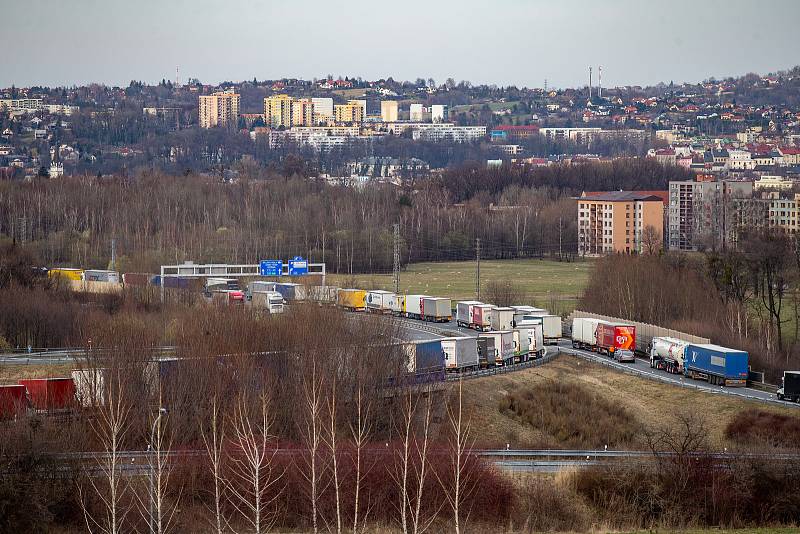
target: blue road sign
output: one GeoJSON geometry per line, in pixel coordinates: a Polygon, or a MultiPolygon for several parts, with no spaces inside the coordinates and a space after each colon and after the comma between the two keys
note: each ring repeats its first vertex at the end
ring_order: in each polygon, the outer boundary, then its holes
{"type": "Polygon", "coordinates": [[[299,256],[296,256],[288,262],[289,276],[308,275],[308,264],[307,260],[299,256]]]}
{"type": "Polygon", "coordinates": [[[283,260],[262,260],[260,263],[260,276],[281,276],[283,269],[283,260]]]}

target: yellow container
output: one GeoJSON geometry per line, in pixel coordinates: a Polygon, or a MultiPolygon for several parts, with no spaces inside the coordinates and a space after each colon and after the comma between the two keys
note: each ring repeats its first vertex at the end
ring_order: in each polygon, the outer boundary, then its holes
{"type": "Polygon", "coordinates": [[[367,292],[365,290],[355,289],[339,289],[337,296],[337,305],[346,309],[359,311],[366,309],[366,296],[367,292]]]}
{"type": "Polygon", "coordinates": [[[82,280],[84,271],[83,269],[67,268],[57,268],[55,269],[50,269],[48,272],[48,276],[51,278],[55,278],[60,277],[69,280],[79,281],[82,280]]]}

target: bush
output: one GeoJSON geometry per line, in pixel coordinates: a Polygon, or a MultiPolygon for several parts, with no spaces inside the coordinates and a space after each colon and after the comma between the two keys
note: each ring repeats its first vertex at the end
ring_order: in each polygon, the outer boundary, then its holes
{"type": "Polygon", "coordinates": [[[740,412],[730,421],[725,430],[726,437],[741,445],[766,445],[785,448],[798,448],[800,444],[800,418],[768,412],[752,408],[740,412]]]}
{"type": "Polygon", "coordinates": [[[633,442],[639,434],[640,424],[626,409],[607,400],[585,386],[566,382],[548,382],[538,386],[511,393],[502,399],[499,407],[500,411],[536,428],[540,428],[551,434],[564,446],[596,448],[619,446],[633,442]]]}

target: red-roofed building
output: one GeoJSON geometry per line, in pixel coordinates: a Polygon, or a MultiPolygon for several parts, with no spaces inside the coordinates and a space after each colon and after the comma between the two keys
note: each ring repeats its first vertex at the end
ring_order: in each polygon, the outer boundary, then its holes
{"type": "Polygon", "coordinates": [[[502,141],[526,139],[539,133],[539,126],[533,125],[501,125],[492,129],[490,133],[492,141],[502,141]]]}

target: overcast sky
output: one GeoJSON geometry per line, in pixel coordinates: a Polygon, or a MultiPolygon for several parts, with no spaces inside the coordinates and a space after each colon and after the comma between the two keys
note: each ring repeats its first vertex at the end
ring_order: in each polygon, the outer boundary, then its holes
{"type": "Polygon", "coordinates": [[[368,80],[391,76],[399,80],[434,77],[439,83],[450,77],[480,83],[541,87],[547,78],[550,87],[569,87],[587,84],[587,65],[602,65],[604,86],[691,81],[755,72],[764,73],[788,68],[800,62],[800,0],[407,0],[403,1],[357,0],[5,0],[0,17],[0,86],[67,85],[94,82],[126,86],[131,79],[153,82],[175,78],[175,67],[180,66],[181,81],[193,76],[205,83],[288,77],[360,76],[368,80]]]}

